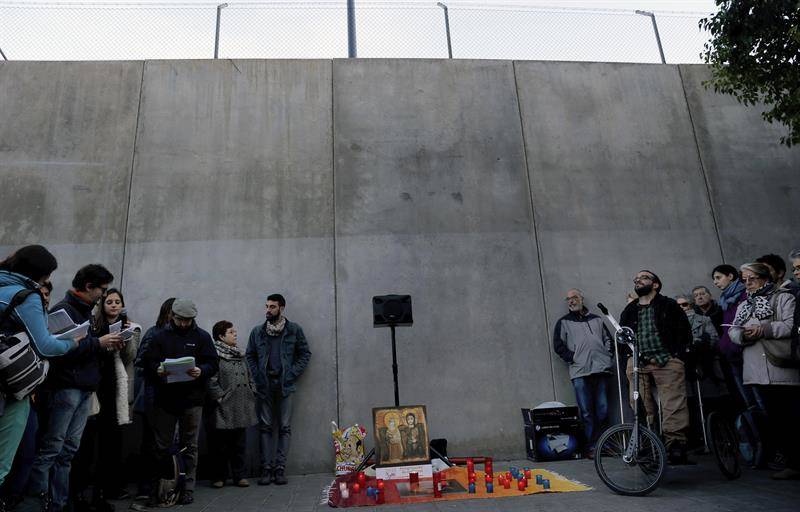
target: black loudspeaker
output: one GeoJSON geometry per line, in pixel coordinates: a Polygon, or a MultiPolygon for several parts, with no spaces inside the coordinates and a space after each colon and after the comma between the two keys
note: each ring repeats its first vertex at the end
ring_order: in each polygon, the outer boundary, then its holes
{"type": "Polygon", "coordinates": [[[405,326],[411,326],[413,323],[411,295],[386,295],[373,297],[373,305],[374,327],[405,326]]]}

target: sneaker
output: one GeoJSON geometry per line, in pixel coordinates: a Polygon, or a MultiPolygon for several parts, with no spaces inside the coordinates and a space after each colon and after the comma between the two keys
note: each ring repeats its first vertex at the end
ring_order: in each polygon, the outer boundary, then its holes
{"type": "Polygon", "coordinates": [[[800,480],[800,470],[790,468],[786,468],[781,471],[772,474],[771,478],[775,480],[800,480]]]}
{"type": "Polygon", "coordinates": [[[220,480],[219,480],[212,482],[211,486],[216,489],[219,489],[224,487],[224,481],[220,480]]]}
{"type": "Polygon", "coordinates": [[[246,479],[244,478],[237,480],[236,485],[239,487],[249,487],[250,485],[249,481],[246,479]]]}
{"type": "Polygon", "coordinates": [[[288,481],[285,476],[283,468],[279,468],[275,470],[275,471],[273,480],[276,485],[285,485],[289,482],[288,481]]]}
{"type": "Polygon", "coordinates": [[[193,491],[185,491],[179,501],[179,504],[184,505],[188,505],[193,503],[194,501],[193,495],[193,491]]]}
{"type": "Polygon", "coordinates": [[[273,471],[270,469],[268,469],[263,471],[262,475],[257,482],[259,486],[270,485],[273,481],[273,471]]]}

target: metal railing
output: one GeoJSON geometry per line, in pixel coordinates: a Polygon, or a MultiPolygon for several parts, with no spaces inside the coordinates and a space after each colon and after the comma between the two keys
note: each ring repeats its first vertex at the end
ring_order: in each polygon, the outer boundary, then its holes
{"type": "Polygon", "coordinates": [[[689,63],[701,62],[700,53],[709,36],[698,27],[698,22],[706,14],[588,9],[563,9],[453,1],[407,2],[365,2],[350,0],[306,2],[177,4],[106,4],[0,2],[0,58],[15,60],[119,60],[229,58],[345,58],[351,55],[366,58],[441,58],[689,63]]]}

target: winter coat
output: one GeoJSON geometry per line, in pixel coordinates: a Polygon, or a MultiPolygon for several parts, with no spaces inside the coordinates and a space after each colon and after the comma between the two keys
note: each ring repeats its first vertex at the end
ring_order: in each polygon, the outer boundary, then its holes
{"type": "MultiPolygon", "coordinates": [[[[651,305],[654,309],[656,327],[660,341],[670,355],[683,360],[692,341],[692,330],[686,315],[673,299],[657,294],[652,300],[651,305]]],[[[635,300],[628,304],[624,309],[620,317],[620,324],[632,329],[634,333],[638,333],[638,318],[639,302],[635,300]]],[[[625,346],[621,346],[620,352],[629,355],[630,350],[625,346]]]]}
{"type": "Polygon", "coordinates": [[[211,419],[211,425],[217,429],[233,429],[250,427],[257,423],[255,397],[255,387],[252,382],[246,360],[243,355],[238,357],[220,353],[219,366],[219,372],[210,379],[209,386],[209,397],[215,405],[211,419]]]}
{"type": "MultiPolygon", "coordinates": [[[[743,371],[744,384],[775,385],[800,385],[800,370],[793,368],[783,368],[775,366],[769,362],[764,351],[762,340],[781,340],[786,343],[790,343],[796,301],[793,295],[782,289],[778,289],[769,294],[770,304],[773,310],[773,314],[771,318],[759,320],[752,316],[742,325],[746,326],[760,324],[764,331],[763,338],[755,341],[744,339],[744,331],[742,327],[730,327],[729,332],[731,340],[738,345],[744,346],[743,355],[744,364],[743,371]]],[[[747,302],[741,302],[736,310],[743,308],[747,302]]]]}
{"type": "Polygon", "coordinates": [[[193,322],[191,328],[186,331],[178,330],[171,324],[154,332],[140,359],[135,364],[143,366],[148,384],[153,386],[156,406],[172,414],[179,414],[189,408],[202,406],[205,398],[207,385],[210,378],[217,373],[219,366],[219,359],[210,335],[193,322]],[[195,357],[195,366],[201,369],[201,376],[189,381],[168,383],[166,379],[159,376],[157,370],[161,363],[169,358],[178,358],[190,356],[195,357]]]}
{"type": "MultiPolygon", "coordinates": [[[[135,397],[133,388],[134,370],[134,363],[141,338],[141,326],[131,322],[133,333],[130,339],[121,350],[109,352],[103,355],[103,360],[101,385],[98,394],[101,409],[105,407],[114,408],[117,424],[122,425],[131,423],[132,405],[135,397]]],[[[102,334],[108,334],[107,328],[102,334]]]]}
{"type": "MultiPolygon", "coordinates": [[[[281,379],[282,395],[286,397],[296,390],[296,382],[304,371],[311,357],[311,353],[302,329],[299,325],[286,319],[286,324],[280,336],[280,358],[282,366],[281,379]]],[[[257,395],[266,396],[269,391],[268,387],[269,383],[266,366],[269,354],[269,344],[267,340],[266,323],[254,327],[250,334],[246,352],[246,358],[256,389],[257,395]]]]}
{"type": "Polygon", "coordinates": [[[569,365],[570,379],[574,379],[600,373],[610,373],[612,369],[612,338],[600,317],[585,310],[581,313],[571,312],[559,319],[555,326],[553,338],[554,351],[569,365]]]}
{"type": "MultiPolygon", "coordinates": [[[[100,383],[102,358],[106,351],[100,345],[99,338],[90,332],[78,345],[75,349],[64,356],[56,359],[52,362],[44,387],[49,390],[72,389],[79,389],[85,391],[96,391],[100,383]]],[[[81,324],[91,319],[93,305],[82,301],[73,291],[68,291],[63,299],[52,307],[50,311],[64,310],[70,317],[75,324],[81,324]]]]}

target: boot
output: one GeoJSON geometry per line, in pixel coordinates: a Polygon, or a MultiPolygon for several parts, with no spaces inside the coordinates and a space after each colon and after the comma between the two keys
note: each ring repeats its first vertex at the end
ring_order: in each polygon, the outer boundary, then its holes
{"type": "Polygon", "coordinates": [[[263,471],[261,476],[257,482],[259,486],[270,485],[273,481],[273,470],[270,468],[263,471]]]}
{"type": "Polygon", "coordinates": [[[288,481],[285,476],[283,468],[277,468],[275,471],[273,480],[276,485],[285,485],[289,482],[288,481]]]}

